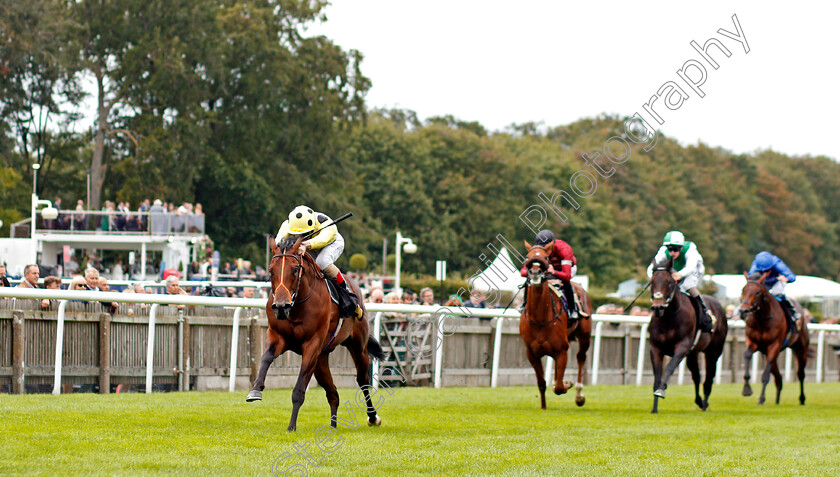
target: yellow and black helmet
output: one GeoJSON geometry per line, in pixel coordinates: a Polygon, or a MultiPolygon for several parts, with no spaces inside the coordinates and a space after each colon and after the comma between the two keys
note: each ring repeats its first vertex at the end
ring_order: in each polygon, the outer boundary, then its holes
{"type": "Polygon", "coordinates": [[[318,224],[314,211],[307,206],[301,205],[291,211],[288,217],[288,224],[290,233],[295,234],[301,234],[309,232],[315,229],[318,224]]]}

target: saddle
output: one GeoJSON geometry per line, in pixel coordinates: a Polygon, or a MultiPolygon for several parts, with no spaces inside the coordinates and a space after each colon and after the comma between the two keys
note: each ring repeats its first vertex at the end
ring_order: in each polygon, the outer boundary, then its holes
{"type": "MultiPolygon", "coordinates": [[[[560,299],[568,315],[571,309],[570,308],[566,298],[562,286],[562,282],[558,281],[549,281],[549,287],[560,299]]],[[[591,315],[591,311],[586,309],[583,305],[578,292],[572,286],[574,301],[580,318],[587,318],[591,315]]]]}
{"type": "MultiPolygon", "coordinates": [[[[358,298],[352,290],[348,287],[345,294],[343,290],[339,290],[340,285],[325,275],[321,276],[326,282],[330,297],[333,302],[338,305],[341,316],[354,316],[358,303],[358,298]]],[[[356,316],[356,318],[360,320],[362,316],[356,316]]]]}

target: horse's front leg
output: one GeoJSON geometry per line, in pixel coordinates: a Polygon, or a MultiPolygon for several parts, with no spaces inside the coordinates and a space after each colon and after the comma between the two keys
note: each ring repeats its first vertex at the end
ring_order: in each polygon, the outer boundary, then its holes
{"type": "Polygon", "coordinates": [[[287,430],[290,432],[296,430],[296,422],[299,411],[305,399],[305,394],[306,388],[315,370],[323,343],[320,340],[314,339],[308,342],[303,346],[302,353],[302,361],[298,379],[292,393],[292,401],[293,407],[290,422],[287,430]]]}
{"type": "Polygon", "coordinates": [[[753,354],[757,351],[757,347],[748,340],[744,354],[745,369],[744,380],[744,386],[742,390],[742,396],[751,396],[753,392],[750,385],[751,374],[751,362],[753,358],[753,354]]]}
{"type": "Polygon", "coordinates": [[[670,378],[680,363],[685,357],[690,350],[692,342],[691,337],[678,343],[675,348],[673,357],[665,368],[665,373],[658,391],[660,393],[660,397],[665,397],[665,389],[667,389],[667,385],[670,378]]]}
{"type": "Polygon", "coordinates": [[[285,341],[282,336],[275,333],[269,329],[267,333],[267,344],[266,349],[261,359],[261,363],[257,378],[253,384],[252,388],[246,398],[247,402],[257,401],[262,399],[262,392],[266,386],[264,385],[268,369],[276,358],[285,351],[285,341]]]}
{"type": "MultiPolygon", "coordinates": [[[[660,397],[658,393],[661,381],[663,354],[658,347],[651,343],[650,350],[650,355],[653,372],[654,382],[653,386],[654,392],[654,398],[653,407],[651,413],[658,413],[658,400],[660,397]]],[[[664,396],[664,390],[663,392],[663,398],[664,396]]]]}
{"type": "Polygon", "coordinates": [[[545,400],[546,382],[544,376],[544,370],[540,359],[526,344],[526,355],[536,374],[538,387],[541,399],[541,409],[546,410],[546,398],[545,400]]]}
{"type": "Polygon", "coordinates": [[[695,389],[695,402],[701,409],[705,411],[705,408],[703,400],[700,395],[700,386],[701,376],[699,367],[698,356],[700,354],[695,351],[688,354],[686,361],[687,366],[691,374],[695,389]]]}
{"type": "Polygon", "coordinates": [[[557,395],[565,394],[573,385],[573,382],[564,380],[565,371],[568,359],[568,351],[569,345],[567,340],[561,344],[559,351],[554,355],[555,363],[555,380],[554,393],[557,395]]]}
{"type": "MultiPolygon", "coordinates": [[[[758,404],[763,405],[765,401],[765,393],[767,385],[769,384],[771,373],[775,375],[778,371],[777,369],[774,374],[773,369],[777,365],[776,363],[780,349],[780,345],[773,343],[767,350],[766,357],[767,361],[762,376],[762,390],[759,399],[758,404]]],[[[780,374],[776,384],[779,393],[781,390],[781,377],[780,374]]]]}

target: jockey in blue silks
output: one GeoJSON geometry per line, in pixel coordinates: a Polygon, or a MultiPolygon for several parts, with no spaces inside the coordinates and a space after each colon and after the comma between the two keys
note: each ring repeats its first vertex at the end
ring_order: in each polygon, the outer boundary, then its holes
{"type": "Polygon", "coordinates": [[[771,271],[764,283],[770,293],[779,301],[789,318],[798,321],[800,314],[796,310],[792,303],[787,299],[784,293],[784,287],[789,282],[795,282],[796,276],[780,258],[766,251],[762,251],[756,255],[749,270],[748,275],[752,276],[755,273],[763,274],[768,271],[771,271]]]}

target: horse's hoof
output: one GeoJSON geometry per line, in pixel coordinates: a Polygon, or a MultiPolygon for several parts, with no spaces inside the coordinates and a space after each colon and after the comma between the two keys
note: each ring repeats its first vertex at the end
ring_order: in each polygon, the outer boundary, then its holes
{"type": "Polygon", "coordinates": [[[760,399],[758,402],[758,405],[762,405],[766,402],[765,401],[764,399],[760,399]]]}
{"type": "Polygon", "coordinates": [[[653,392],[654,396],[656,396],[660,398],[665,399],[665,390],[661,388],[653,392]]]}
{"type": "Polygon", "coordinates": [[[753,392],[751,388],[745,387],[742,391],[742,396],[748,397],[753,395],[753,392]]]}
{"type": "Polygon", "coordinates": [[[701,407],[702,411],[706,412],[705,411],[708,409],[708,403],[706,402],[705,401],[701,407]]]}
{"type": "Polygon", "coordinates": [[[651,412],[651,414],[657,414],[658,412],[658,410],[654,409],[651,412]]]}
{"type": "Polygon", "coordinates": [[[566,394],[567,390],[568,389],[559,388],[555,388],[553,392],[554,392],[555,395],[559,395],[566,394]]]}
{"type": "Polygon", "coordinates": [[[584,396],[578,396],[580,397],[576,397],[575,402],[578,407],[582,407],[585,403],[586,400],[584,396]]]}
{"type": "Polygon", "coordinates": [[[368,426],[372,427],[373,426],[381,426],[382,420],[377,414],[375,421],[373,422],[372,423],[369,419],[368,422],[368,426]]]}
{"type": "Polygon", "coordinates": [[[804,397],[800,397],[800,405],[804,405],[805,403],[805,397],[803,396],[804,397]]]}
{"type": "Polygon", "coordinates": [[[262,395],[261,391],[253,390],[251,390],[247,396],[246,398],[246,402],[250,402],[263,400],[262,399],[262,395]]]}

